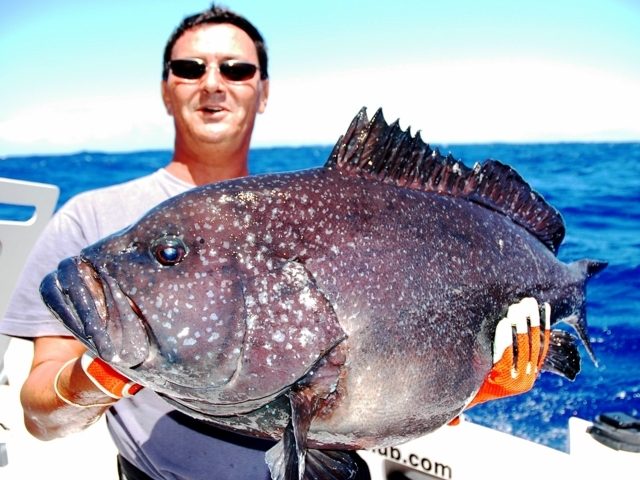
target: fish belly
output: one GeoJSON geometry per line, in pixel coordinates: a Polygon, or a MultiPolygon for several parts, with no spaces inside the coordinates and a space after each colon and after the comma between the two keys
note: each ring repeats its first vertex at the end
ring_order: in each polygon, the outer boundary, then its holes
{"type": "MultiPolygon", "coordinates": [[[[564,268],[530,233],[503,216],[467,201],[382,185],[359,185],[357,180],[349,179],[341,190],[352,195],[338,207],[328,208],[322,217],[325,236],[316,235],[316,241],[307,246],[309,259],[306,264],[320,288],[330,300],[347,335],[348,361],[338,389],[338,398],[326,414],[312,423],[310,439],[348,444],[351,438],[359,438],[359,448],[379,444],[382,437],[389,444],[407,440],[438,428],[457,415],[479,388],[492,365],[491,348],[495,326],[510,304],[533,292],[541,296],[538,286],[564,268]]],[[[330,205],[331,198],[325,198],[323,204],[330,205]]]]}

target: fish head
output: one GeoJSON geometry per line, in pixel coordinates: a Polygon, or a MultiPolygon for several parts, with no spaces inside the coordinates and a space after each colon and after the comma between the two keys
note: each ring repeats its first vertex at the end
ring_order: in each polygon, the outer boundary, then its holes
{"type": "Polygon", "coordinates": [[[89,348],[106,361],[141,383],[166,384],[172,391],[214,387],[228,382],[236,369],[245,332],[244,311],[241,287],[236,269],[229,256],[219,254],[214,260],[207,250],[215,247],[197,232],[196,222],[188,222],[187,203],[176,202],[171,208],[152,211],[139,222],[84,249],[79,256],[62,261],[58,269],[43,281],[41,291],[45,302],[71,331],[89,348]],[[184,365],[188,365],[189,375],[184,374],[184,365]]]}
{"type": "Polygon", "coordinates": [[[274,255],[252,232],[245,202],[229,202],[229,196],[205,189],[172,198],[152,210],[131,226],[83,249],[79,256],[63,260],[57,270],[43,280],[40,290],[45,303],[73,334],[100,357],[134,381],[175,398],[202,400],[212,404],[237,405],[253,408],[255,403],[266,402],[305,375],[344,335],[331,305],[317,288],[303,265],[274,255]]]}

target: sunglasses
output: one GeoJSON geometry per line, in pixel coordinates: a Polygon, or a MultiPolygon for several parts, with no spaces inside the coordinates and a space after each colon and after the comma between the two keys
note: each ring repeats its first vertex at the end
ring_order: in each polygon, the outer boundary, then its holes
{"type": "MultiPolygon", "coordinates": [[[[184,79],[195,80],[199,79],[206,73],[208,66],[202,59],[177,59],[168,61],[168,66],[171,72],[177,77],[184,79]]],[[[222,77],[226,80],[235,82],[246,81],[253,78],[258,68],[255,64],[234,60],[228,60],[217,65],[219,71],[222,77]]]]}

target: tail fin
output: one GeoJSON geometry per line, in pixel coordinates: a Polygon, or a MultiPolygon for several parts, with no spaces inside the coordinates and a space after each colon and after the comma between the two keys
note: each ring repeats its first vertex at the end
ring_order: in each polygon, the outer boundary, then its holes
{"type": "Polygon", "coordinates": [[[589,279],[601,271],[608,266],[608,262],[588,259],[584,259],[573,263],[579,266],[580,269],[584,271],[585,275],[585,279],[589,279]]]}
{"type": "MultiPolygon", "coordinates": [[[[562,320],[572,326],[583,343],[589,355],[595,366],[599,366],[588,337],[587,331],[586,314],[586,306],[583,304],[580,312],[562,320]]],[[[609,264],[605,262],[587,259],[584,259],[573,263],[572,262],[571,267],[575,268],[583,278],[583,283],[586,289],[586,281],[591,278],[605,268],[609,264]]]]}

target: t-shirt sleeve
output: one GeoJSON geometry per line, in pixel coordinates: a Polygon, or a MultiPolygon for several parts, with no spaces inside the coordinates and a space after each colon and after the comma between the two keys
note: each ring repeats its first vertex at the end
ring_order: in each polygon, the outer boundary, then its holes
{"type": "Polygon", "coordinates": [[[70,335],[66,328],[51,314],[41,299],[39,292],[40,283],[46,275],[56,269],[60,261],[68,257],[76,255],[87,245],[87,235],[81,223],[80,203],[76,199],[72,199],[55,214],[44,229],[31,252],[24,267],[10,301],[5,317],[0,320],[0,333],[20,337],[34,337],[56,335],[70,335]]]}
{"type": "Polygon", "coordinates": [[[5,318],[0,320],[0,332],[11,336],[30,337],[57,335],[71,335],[64,326],[49,311],[40,298],[39,287],[44,277],[57,268],[59,262],[66,258],[78,255],[83,248],[127,226],[139,218],[145,212],[160,202],[187,189],[190,185],[179,181],[162,169],[153,174],[121,184],[81,193],[70,200],[54,215],[36,243],[28,259],[12,296],[5,318]]]}

